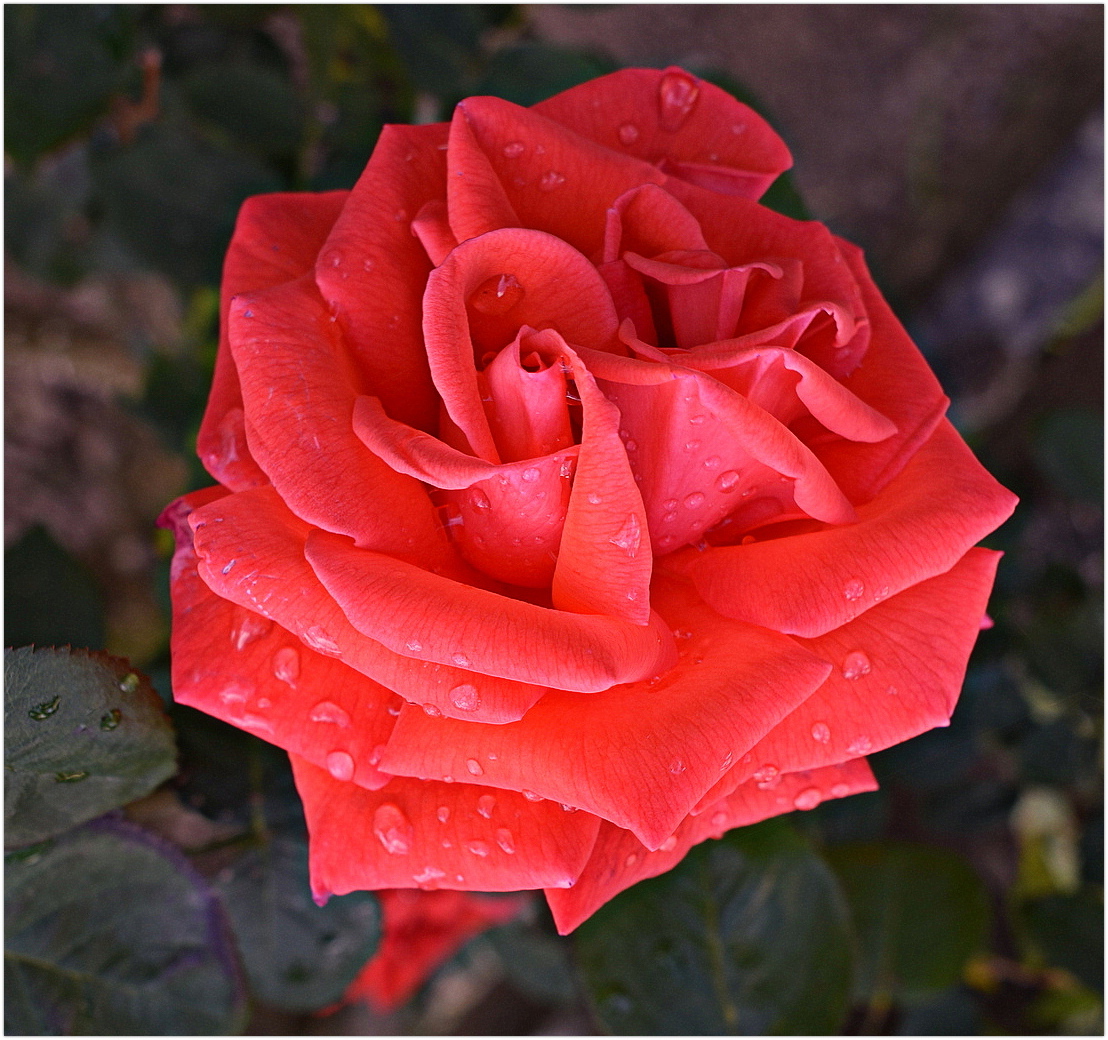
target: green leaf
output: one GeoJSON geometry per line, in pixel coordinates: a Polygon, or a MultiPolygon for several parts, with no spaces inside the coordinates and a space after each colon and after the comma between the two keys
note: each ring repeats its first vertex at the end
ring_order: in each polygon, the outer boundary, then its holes
{"type": "Polygon", "coordinates": [[[223,893],[253,994],[265,1004],[288,1011],[314,1011],[336,1002],[377,948],[380,937],[380,911],[374,894],[366,892],[331,898],[323,908],[315,904],[310,891],[307,841],[294,836],[278,834],[243,856],[219,875],[218,888],[223,893]]]}
{"type": "Polygon", "coordinates": [[[1020,917],[1030,944],[1049,966],[1064,968],[1073,974],[1086,986],[1095,991],[1102,991],[1104,960],[1104,903],[1102,886],[1087,884],[1073,894],[1056,894],[1028,901],[1021,909],[1020,917]]]}
{"type": "Polygon", "coordinates": [[[226,1034],[240,1029],[245,1000],[217,898],[177,851],[124,821],[103,820],[71,833],[29,856],[9,857],[6,867],[5,1032],[29,1035],[122,1035],[226,1034]]]}
{"type": "Polygon", "coordinates": [[[26,647],[5,652],[5,845],[11,847],[33,843],[58,834],[147,794],[175,772],[174,735],[159,698],[146,678],[131,670],[126,660],[83,650],[26,647]]]}
{"type": "Polygon", "coordinates": [[[963,860],[947,850],[903,844],[843,846],[829,850],[826,856],[838,875],[852,910],[859,943],[859,958],[854,995],[860,1001],[919,1000],[957,983],[967,960],[985,947],[990,920],[988,897],[981,880],[963,860]]]}
{"type": "Polygon", "coordinates": [[[711,1035],[807,1034],[836,1032],[844,1017],[851,979],[851,944],[847,911],[833,874],[786,822],[777,820],[733,831],[720,840],[703,842],[669,873],[636,885],[603,907],[576,932],[579,961],[599,1018],[607,1029],[618,1034],[711,1035]]]}
{"type": "Polygon", "coordinates": [[[577,991],[569,958],[571,947],[570,940],[541,931],[536,927],[518,920],[485,933],[484,940],[498,955],[508,976],[519,991],[538,1000],[553,1003],[568,1003],[574,999],[577,991]]]}

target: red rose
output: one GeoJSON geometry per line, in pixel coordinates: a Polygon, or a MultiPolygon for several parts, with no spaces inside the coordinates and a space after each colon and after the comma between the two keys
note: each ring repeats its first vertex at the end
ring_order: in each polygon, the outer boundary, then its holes
{"type": "Polygon", "coordinates": [[[860,252],[818,224],[788,220],[754,201],[790,157],[762,119],[717,88],[673,69],[620,71],[526,109],[487,96],[462,102],[449,125],[387,128],[353,191],[256,197],[244,205],[225,266],[223,338],[198,450],[220,486],[185,497],[169,511],[181,538],[175,565],[174,687],[177,698],[281,745],[291,753],[311,832],[312,882],[318,895],[376,888],[545,889],[559,927],[568,932],[620,889],[672,867],[692,845],[737,826],[875,786],[864,756],[948,721],[991,586],[998,554],[971,547],[1009,515],[1015,499],[988,476],[944,417],[947,398],[868,276],[860,252]]]}
{"type": "Polygon", "coordinates": [[[409,889],[379,892],[383,916],[383,932],[380,946],[343,996],[345,1002],[365,1000],[380,1012],[388,1012],[404,1004],[437,968],[473,937],[490,928],[508,922],[520,912],[523,904],[517,898],[485,897],[447,890],[427,892],[409,889]]]}

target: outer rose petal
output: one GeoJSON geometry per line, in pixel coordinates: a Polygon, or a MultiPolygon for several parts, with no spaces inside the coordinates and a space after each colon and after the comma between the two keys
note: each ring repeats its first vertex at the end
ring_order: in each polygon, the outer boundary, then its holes
{"type": "Polygon", "coordinates": [[[378,892],[383,915],[383,936],[377,951],[347,990],[343,999],[345,1003],[366,999],[378,1012],[387,1013],[405,1003],[436,969],[472,938],[483,931],[512,920],[526,905],[526,898],[493,898],[447,890],[428,892],[410,889],[397,889],[378,892]]]}
{"type": "Polygon", "coordinates": [[[360,543],[421,561],[427,566],[444,566],[451,552],[424,489],[415,481],[388,468],[355,437],[350,421],[356,395],[365,388],[351,369],[334,324],[310,277],[305,277],[256,294],[240,295],[232,304],[229,321],[235,361],[239,368],[251,451],[291,509],[308,522],[352,536],[360,543]]]}
{"type": "Polygon", "coordinates": [[[679,69],[627,69],[582,84],[534,106],[534,110],[609,148],[630,154],[653,164],[665,162],[665,172],[726,193],[737,193],[758,199],[777,176],[793,164],[787,147],[762,117],[721,89],[679,69]]]}
{"type": "Polygon", "coordinates": [[[655,579],[654,602],[670,624],[681,625],[682,659],[657,680],[617,686],[595,696],[556,691],[547,694],[517,723],[496,727],[477,726],[404,709],[380,765],[390,773],[417,777],[474,776],[475,782],[512,790],[522,790],[587,810],[635,832],[644,843],[657,849],[735,756],[740,756],[825,680],[831,666],[777,633],[728,621],[704,607],[686,587],[655,579]]]}
{"type": "Polygon", "coordinates": [[[311,269],[319,251],[350,193],[338,191],[319,194],[299,193],[261,195],[247,199],[240,210],[223,269],[220,314],[221,337],[211,392],[197,439],[197,451],[212,477],[234,491],[268,482],[250,455],[246,442],[241,391],[237,371],[228,340],[228,316],[231,300],[239,293],[255,291],[295,279],[311,269]]]}
{"type": "Polygon", "coordinates": [[[856,619],[820,637],[802,643],[836,666],[824,684],[767,734],[698,804],[701,809],[766,767],[784,773],[824,766],[881,750],[933,728],[947,725],[956,703],[1000,556],[986,549],[972,549],[949,571],[920,583],[870,608],[856,619]]]}
{"type": "Polygon", "coordinates": [[[310,527],[292,514],[270,486],[241,492],[195,509],[191,517],[201,577],[217,595],[275,620],[313,650],[342,658],[343,662],[412,701],[443,713],[492,724],[517,720],[546,692],[545,688],[489,676],[477,676],[465,669],[426,662],[397,654],[355,630],[333,599],[327,594],[303,554],[310,527]]]}
{"type": "Polygon", "coordinates": [[[618,893],[644,879],[664,873],[679,863],[693,846],[709,838],[717,838],[734,827],[749,825],[794,809],[812,809],[822,801],[876,789],[876,783],[864,758],[838,765],[783,776],[771,787],[751,781],[713,804],[704,814],[688,817],[656,852],[642,845],[632,833],[603,822],[591,858],[576,883],[569,890],[549,889],[545,893],[560,934],[568,934],[618,893]]]}
{"type": "Polygon", "coordinates": [[[844,624],[879,601],[925,579],[949,570],[973,544],[993,530],[1011,514],[1017,500],[983,469],[951,425],[945,420],[899,475],[871,502],[858,508],[858,523],[686,555],[677,564],[693,577],[701,594],[720,612],[780,631],[810,637],[818,636],[844,624]]]}
{"type": "Polygon", "coordinates": [[[385,126],[368,165],[358,181],[319,258],[315,278],[365,381],[362,391],[380,397],[390,415],[413,426],[430,429],[437,418],[438,407],[429,378],[421,327],[421,297],[431,265],[418,239],[411,232],[411,223],[427,202],[444,197],[445,165],[441,148],[446,146],[447,126],[385,126]]]}
{"type": "Polygon", "coordinates": [[[188,496],[178,507],[177,533],[181,540],[175,555],[171,584],[175,621],[171,643],[174,699],[215,716],[366,787],[379,787],[391,779],[374,768],[374,750],[386,742],[396,719],[387,710],[395,696],[384,687],[335,660],[307,649],[290,633],[259,614],[215,595],[199,576],[191,532],[183,521],[191,504],[200,505],[210,493],[188,496]]]}
{"type": "Polygon", "coordinates": [[[377,791],[338,781],[329,773],[296,756],[291,756],[297,788],[304,804],[310,839],[309,853],[312,890],[317,898],[358,890],[415,886],[480,891],[506,891],[542,887],[566,887],[578,876],[593,847],[601,821],[589,814],[565,812],[556,803],[535,804],[515,792],[496,792],[462,783],[453,784],[397,778],[377,791]]]}

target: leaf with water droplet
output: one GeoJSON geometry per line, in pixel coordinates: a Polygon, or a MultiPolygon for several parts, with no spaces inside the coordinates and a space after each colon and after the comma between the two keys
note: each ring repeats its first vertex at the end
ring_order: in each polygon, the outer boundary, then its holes
{"type": "Polygon", "coordinates": [[[64,835],[27,857],[9,857],[5,870],[6,982],[5,1030],[12,1035],[228,1035],[239,1032],[245,1024],[246,999],[221,902],[177,850],[122,820],[102,820],[64,835]]]}
{"type": "Polygon", "coordinates": [[[83,650],[28,647],[5,651],[5,839],[7,848],[30,844],[58,834],[145,795],[176,771],[174,734],[157,693],[125,660],[83,650]]]}
{"type": "Polygon", "coordinates": [[[838,1032],[847,1008],[852,960],[848,915],[833,874],[785,821],[777,820],[729,832],[723,839],[699,844],[674,870],[626,890],[595,913],[575,933],[579,964],[599,1018],[610,1033],[644,1035],[821,1034],[838,1032]],[[604,999],[614,992],[623,995],[620,1002],[604,999]]]}

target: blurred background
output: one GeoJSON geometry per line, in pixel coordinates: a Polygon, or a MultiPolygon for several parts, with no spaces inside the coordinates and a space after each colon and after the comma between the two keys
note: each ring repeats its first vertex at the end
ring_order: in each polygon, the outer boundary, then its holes
{"type": "MultiPolygon", "coordinates": [[[[847,1033],[1101,1033],[1103,887],[1102,556],[1103,508],[1103,8],[1099,5],[5,5],[5,638],[8,645],[73,643],[128,657],[168,696],[168,539],[153,520],[172,497],[208,483],[193,450],[216,349],[219,269],[240,201],[255,192],[349,187],[361,172],[383,123],[445,120],[461,97],[489,92],[525,105],[620,66],[679,64],[736,92],[764,113],[794,151],[792,182],[809,214],[864,247],[879,283],[953,398],[951,416],[986,466],[1023,501],[1014,518],[986,543],[1007,553],[953,725],[872,757],[882,791],[825,805],[795,821],[838,865],[852,901],[850,847],[906,841],[953,853],[966,867],[935,911],[952,946],[947,967],[898,990],[873,977],[857,982],[847,1033]]],[[[572,949],[538,919],[470,943],[409,1006],[386,1018],[355,1006],[321,1018],[256,1006],[251,1033],[586,1034],[601,1030],[571,969],[572,949]]],[[[181,784],[191,783],[186,739],[181,784]]]]}

